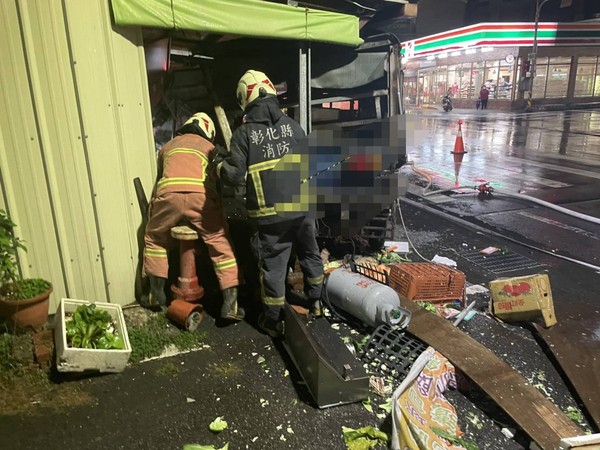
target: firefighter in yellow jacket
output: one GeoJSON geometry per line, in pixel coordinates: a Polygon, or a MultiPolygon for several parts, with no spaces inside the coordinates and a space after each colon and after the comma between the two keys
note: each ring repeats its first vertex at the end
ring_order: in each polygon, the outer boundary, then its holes
{"type": "Polygon", "coordinates": [[[158,156],[158,179],[149,211],[148,223],[145,232],[144,269],[149,279],[151,289],[149,303],[165,306],[166,300],[164,288],[168,273],[167,249],[172,247],[173,242],[169,230],[183,221],[187,221],[195,228],[206,245],[222,292],[223,302],[220,314],[223,319],[240,320],[244,317],[244,310],[237,307],[237,287],[239,283],[238,267],[228,238],[225,218],[216,186],[214,175],[208,167],[214,151],[215,125],[206,113],[195,113],[177,132],[177,136],[163,146],[158,156]]]}

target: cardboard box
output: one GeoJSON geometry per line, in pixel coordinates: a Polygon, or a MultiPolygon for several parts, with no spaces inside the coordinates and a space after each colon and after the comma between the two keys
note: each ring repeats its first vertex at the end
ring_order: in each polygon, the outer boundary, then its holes
{"type": "Polygon", "coordinates": [[[490,296],[490,310],[498,318],[508,321],[521,321],[530,320],[542,317],[545,327],[550,327],[557,323],[554,311],[553,302],[549,278],[547,274],[536,274],[536,275],[508,278],[503,278],[489,282],[490,296]]]}

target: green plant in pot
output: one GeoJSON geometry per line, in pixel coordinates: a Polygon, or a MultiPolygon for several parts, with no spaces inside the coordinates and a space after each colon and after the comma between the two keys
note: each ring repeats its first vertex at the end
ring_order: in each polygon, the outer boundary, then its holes
{"type": "Polygon", "coordinates": [[[15,236],[14,231],[15,225],[5,211],[0,210],[0,316],[7,320],[10,327],[18,329],[37,328],[42,327],[47,321],[49,305],[49,297],[52,291],[52,284],[45,280],[37,278],[22,279],[19,274],[17,262],[17,255],[18,249],[27,250],[22,240],[15,236]]]}

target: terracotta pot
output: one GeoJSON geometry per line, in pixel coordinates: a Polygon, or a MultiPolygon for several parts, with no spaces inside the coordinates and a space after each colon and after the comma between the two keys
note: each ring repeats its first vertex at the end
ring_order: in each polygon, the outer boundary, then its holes
{"type": "Polygon", "coordinates": [[[47,291],[40,295],[31,299],[14,301],[7,301],[0,298],[0,316],[6,317],[9,327],[12,325],[19,329],[36,328],[42,327],[47,322],[49,307],[49,297],[53,290],[51,286],[47,291]]]}
{"type": "Polygon", "coordinates": [[[180,299],[174,299],[171,303],[167,311],[167,317],[175,323],[189,331],[194,331],[198,326],[202,319],[202,305],[188,302],[180,299]]]}

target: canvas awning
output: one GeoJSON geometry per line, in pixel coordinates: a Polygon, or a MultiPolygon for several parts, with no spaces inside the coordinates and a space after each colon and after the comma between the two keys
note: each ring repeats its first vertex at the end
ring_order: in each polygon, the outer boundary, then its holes
{"type": "Polygon", "coordinates": [[[115,24],[122,26],[140,26],[179,30],[189,30],[211,33],[266,38],[314,41],[356,46],[362,43],[359,33],[358,18],[354,16],[300,7],[296,7],[259,0],[111,0],[115,24]]]}

